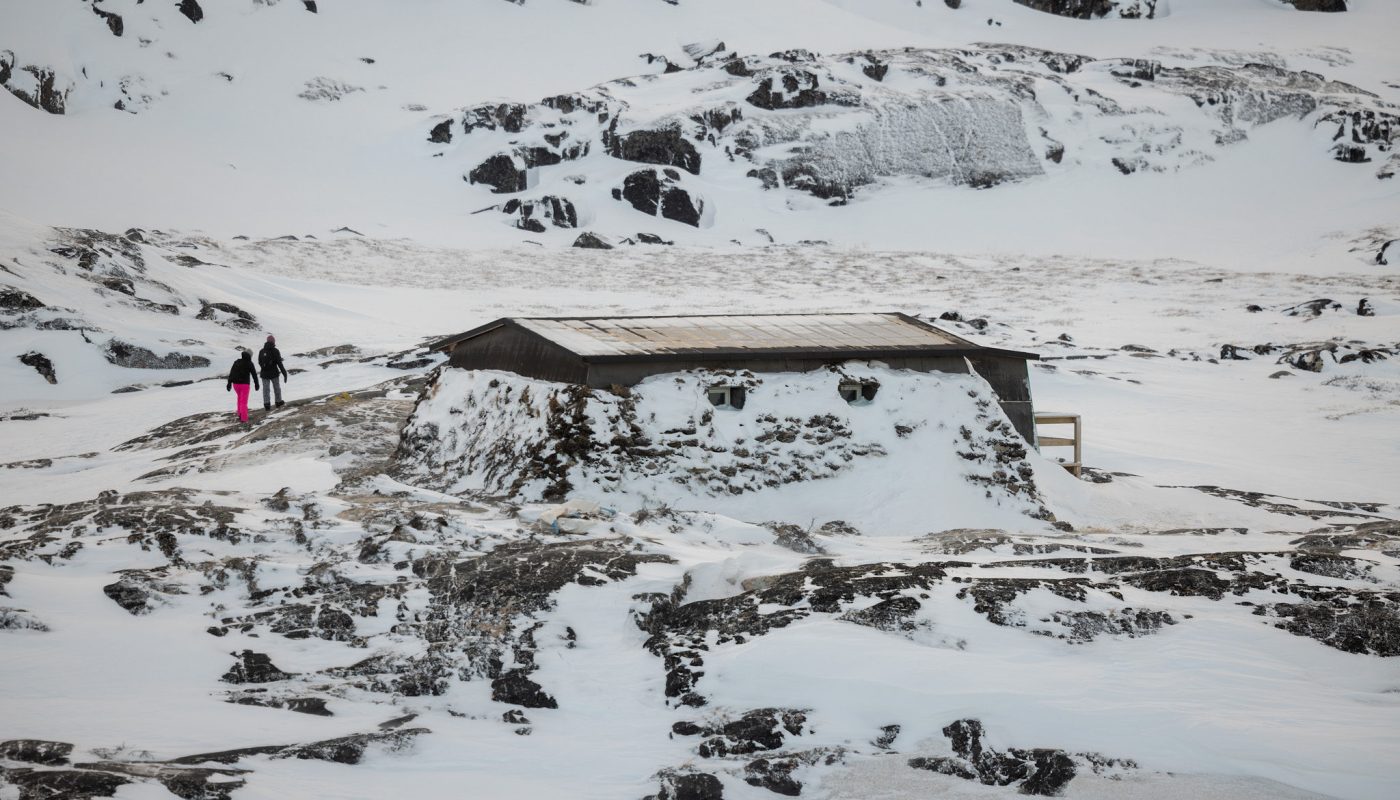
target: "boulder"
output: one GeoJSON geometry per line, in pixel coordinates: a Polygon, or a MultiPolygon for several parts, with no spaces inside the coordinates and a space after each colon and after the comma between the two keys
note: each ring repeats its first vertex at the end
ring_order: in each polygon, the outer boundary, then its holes
{"type": "Polygon", "coordinates": [[[525,167],[518,163],[515,155],[508,153],[498,153],[487,158],[468,173],[467,180],[473,184],[484,184],[492,187],[493,193],[511,193],[523,191],[527,184],[525,167]]]}
{"type": "Polygon", "coordinates": [[[427,141],[437,143],[450,143],[452,140],[452,120],[443,120],[434,126],[431,130],[427,141]]]}
{"type": "Polygon", "coordinates": [[[588,249],[613,249],[614,247],[596,234],[589,232],[583,232],[573,242],[572,247],[588,249]]]}
{"type": "Polygon", "coordinates": [[[115,13],[103,10],[95,4],[91,8],[94,13],[105,21],[111,33],[115,36],[120,37],[124,31],[124,25],[122,17],[115,13]]]}
{"type": "Polygon", "coordinates": [[[180,0],[178,7],[179,12],[193,23],[198,23],[203,19],[204,13],[197,0],[180,0]]]}
{"type": "Polygon", "coordinates": [[[698,227],[704,206],[703,200],[693,196],[681,186],[679,173],[672,169],[637,171],[626,177],[622,187],[613,189],[613,199],[624,200],[637,210],[653,216],[658,216],[698,227]]]}

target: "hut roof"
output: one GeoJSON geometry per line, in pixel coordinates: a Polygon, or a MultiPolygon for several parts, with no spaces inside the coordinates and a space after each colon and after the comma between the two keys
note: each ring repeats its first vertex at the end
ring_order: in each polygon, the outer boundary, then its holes
{"type": "Polygon", "coordinates": [[[810,314],[504,318],[432,344],[432,349],[443,350],[506,325],[516,326],[547,340],[591,362],[647,360],[697,356],[734,358],[780,355],[875,357],[902,355],[972,355],[979,352],[1035,359],[1034,354],[983,347],[930,324],[903,313],[827,313],[810,314]]]}

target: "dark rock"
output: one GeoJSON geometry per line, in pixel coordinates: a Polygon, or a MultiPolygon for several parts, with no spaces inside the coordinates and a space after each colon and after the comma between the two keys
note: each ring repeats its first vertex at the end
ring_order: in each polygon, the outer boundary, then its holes
{"type": "Polygon", "coordinates": [[[173,351],[165,356],[158,356],[151,350],[115,338],[108,341],[104,349],[104,356],[110,363],[122,367],[137,369],[188,369],[206,367],[210,365],[209,359],[201,356],[187,354],[173,351]]]}
{"type": "Polygon", "coordinates": [[[956,757],[923,757],[910,759],[909,766],[978,782],[990,786],[1006,786],[1019,783],[1020,794],[1057,796],[1075,775],[1075,764],[1068,754],[1062,750],[1042,749],[1025,750],[1012,748],[1003,754],[983,744],[984,730],[979,720],[965,718],[943,728],[944,735],[949,738],[956,757]]]}
{"type": "Polygon", "coordinates": [[[197,23],[202,20],[204,13],[197,0],[180,0],[177,9],[193,23],[197,23]]]}
{"type": "Polygon", "coordinates": [[[98,7],[95,3],[91,8],[95,14],[105,21],[110,31],[114,36],[121,37],[124,31],[124,24],[121,16],[115,13],[106,11],[98,7]]]}
{"type": "Polygon", "coordinates": [[[8,769],[0,768],[0,779],[19,788],[18,800],[43,800],[49,798],[68,800],[84,800],[95,797],[113,797],[119,788],[131,782],[128,778],[109,773],[89,770],[35,770],[28,768],[8,769]]]}
{"type": "Polygon", "coordinates": [[[511,193],[525,190],[527,183],[525,169],[517,164],[515,156],[505,153],[499,153],[486,159],[468,174],[467,178],[471,184],[484,184],[492,187],[493,193],[511,193]]]}
{"type": "Polygon", "coordinates": [[[673,724],[672,733],[683,736],[700,735],[707,737],[696,749],[702,758],[715,758],[781,749],[787,736],[800,736],[804,731],[807,718],[805,711],[796,709],[760,708],[745,713],[739,718],[701,723],[684,721],[673,724]]]}
{"type": "Polygon", "coordinates": [[[1284,309],[1283,313],[1289,316],[1319,316],[1327,310],[1338,310],[1342,308],[1341,304],[1326,298],[1319,298],[1284,309]]]}
{"type": "Polygon", "coordinates": [[[892,724],[881,727],[879,736],[871,742],[873,745],[881,749],[891,749],[901,730],[901,725],[897,724],[892,724]]]}
{"type": "Polygon", "coordinates": [[[265,683],[278,681],[293,677],[292,673],[283,672],[275,666],[268,655],[248,650],[244,650],[236,657],[240,660],[221,677],[222,681],[234,684],[265,683]]]}
{"type": "Polygon", "coordinates": [[[642,170],[627,176],[622,187],[613,191],[614,199],[624,200],[641,212],[649,215],[662,217],[698,227],[704,205],[703,201],[690,195],[688,191],[679,185],[679,174],[672,170],[642,170]]]}
{"type": "Polygon", "coordinates": [[[434,126],[431,130],[428,140],[435,143],[450,143],[452,140],[452,120],[443,120],[434,126]]]}
{"type": "Polygon", "coordinates": [[[1280,0],[1291,5],[1301,11],[1328,12],[1344,12],[1348,9],[1346,0],[1280,0]]]}
{"type": "Polygon", "coordinates": [[[375,733],[355,734],[328,740],[286,747],[272,756],[277,759],[294,758],[310,760],[319,760],[345,764],[358,764],[370,745],[382,745],[394,750],[406,747],[419,735],[431,732],[425,728],[406,728],[375,733]]]}
{"type": "Polygon", "coordinates": [[[103,593],[134,616],[148,614],[161,603],[155,590],[147,583],[128,575],[113,583],[103,587],[103,593]]]}
{"type": "Polygon", "coordinates": [[[68,763],[68,757],[73,749],[73,745],[68,743],[31,739],[20,739],[0,742],[0,759],[50,766],[64,765],[68,763]]]}
{"type": "Polygon", "coordinates": [[[661,237],[650,233],[638,232],[635,237],[638,242],[643,244],[660,245],[674,245],[674,241],[669,240],[665,240],[661,237]]]}
{"type": "Polygon", "coordinates": [[[1111,0],[1013,0],[1018,4],[1049,13],[1072,18],[1087,19],[1109,15],[1114,9],[1115,3],[1111,0]]]}
{"type": "Polygon", "coordinates": [[[527,708],[558,708],[558,702],[543,690],[541,686],[530,679],[524,670],[511,670],[492,681],[492,699],[498,702],[512,703],[527,708]]]}
{"type": "Polygon", "coordinates": [[[1276,626],[1293,634],[1314,639],[1325,645],[1345,652],[1390,657],[1400,656],[1400,593],[1351,593],[1343,592],[1318,602],[1272,604],[1259,607],[1254,613],[1281,618],[1276,626]]]}
{"type": "Polygon", "coordinates": [[[590,232],[583,232],[574,240],[572,247],[588,249],[612,249],[615,247],[608,243],[597,235],[590,232]]]}
{"type": "MultiPolygon", "coordinates": [[[[523,131],[527,109],[523,104],[513,103],[502,103],[502,104],[478,106],[468,110],[463,117],[464,132],[469,134],[477,128],[489,130],[502,130],[509,133],[519,133],[523,131]]],[[[550,106],[550,97],[541,103],[550,106]]]]}
{"type": "Polygon", "coordinates": [[[201,300],[201,310],[196,315],[196,319],[204,321],[215,321],[224,326],[240,330],[255,330],[259,327],[256,318],[251,314],[232,304],[224,302],[216,302],[212,303],[201,300]]]}
{"type": "Polygon", "coordinates": [[[883,81],[889,69],[889,65],[870,58],[867,64],[862,67],[862,72],[868,77],[876,81],[883,81]]]}
{"type": "Polygon", "coordinates": [[[32,107],[39,109],[51,114],[60,115],[65,114],[67,97],[71,89],[71,83],[59,89],[58,77],[52,68],[30,65],[19,67],[20,71],[28,73],[36,84],[33,91],[20,88],[10,81],[16,66],[12,52],[0,50],[0,86],[4,86],[10,93],[32,107]]]}
{"type": "Polygon", "coordinates": [[[773,759],[759,758],[748,763],[745,767],[744,781],[750,785],[761,788],[780,795],[795,797],[801,795],[802,783],[793,778],[792,774],[801,764],[795,759],[773,759]]]}
{"type": "Polygon", "coordinates": [[[566,198],[552,195],[547,195],[534,200],[523,200],[513,199],[496,208],[504,213],[518,216],[514,227],[542,234],[547,230],[545,223],[561,228],[576,228],[578,221],[577,211],[573,203],[566,198]]]}
{"type": "Polygon", "coordinates": [[[880,602],[870,607],[857,611],[852,611],[842,615],[839,619],[889,632],[907,633],[916,630],[918,626],[910,620],[922,608],[918,599],[906,596],[898,596],[880,602]]]}
{"type": "MultiPolygon", "coordinates": [[[[304,9],[314,14],[318,12],[317,4],[317,0],[303,0],[304,9]]],[[[374,63],[370,59],[368,63],[374,63]]]]}
{"type": "Polygon", "coordinates": [[[44,303],[25,291],[10,286],[0,286],[0,310],[11,312],[22,312],[46,307],[44,303]]]}
{"type": "Polygon", "coordinates": [[[34,351],[18,356],[21,363],[34,368],[49,384],[57,384],[55,368],[51,360],[42,354],[34,351]]]}
{"type": "Polygon", "coordinates": [[[702,159],[692,143],[684,137],[678,127],[658,130],[637,130],[624,135],[611,137],[608,150],[610,155],[624,160],[666,166],[676,166],[698,176],[702,159]]]}
{"type": "Polygon", "coordinates": [[[828,95],[820,89],[818,76],[810,71],[798,69],[785,69],[774,76],[762,78],[757,89],[746,98],[747,102],[757,107],[770,110],[813,107],[828,103],[828,95]]]}
{"type": "Polygon", "coordinates": [[[716,776],[708,773],[687,772],[683,773],[668,770],[658,775],[660,787],[656,794],[649,796],[648,800],[724,800],[723,785],[716,776]]]}
{"type": "Polygon", "coordinates": [[[955,10],[960,8],[962,0],[945,0],[945,4],[950,8],[955,10]]]}
{"type": "Polygon", "coordinates": [[[1368,298],[1361,298],[1358,304],[1356,311],[1357,315],[1368,317],[1375,316],[1374,306],[1369,302],[1368,298]]]}

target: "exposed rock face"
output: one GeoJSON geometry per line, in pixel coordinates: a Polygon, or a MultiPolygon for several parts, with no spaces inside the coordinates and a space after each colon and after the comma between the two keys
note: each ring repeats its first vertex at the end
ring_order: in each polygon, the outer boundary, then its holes
{"type": "Polygon", "coordinates": [[[5,286],[0,286],[0,312],[6,312],[15,313],[42,308],[46,305],[27,292],[13,287],[5,286]]]}
{"type": "Polygon", "coordinates": [[[625,179],[622,187],[613,190],[614,199],[624,200],[641,212],[698,227],[704,207],[704,201],[693,196],[681,186],[679,173],[671,169],[658,170],[645,170],[632,173],[625,179]]]}
{"type": "Polygon", "coordinates": [[[453,121],[449,119],[441,121],[431,129],[428,140],[435,143],[450,143],[452,140],[452,125],[453,121]]]}
{"type": "Polygon", "coordinates": [[[0,759],[4,759],[47,766],[66,765],[73,748],[72,744],[60,742],[30,739],[21,739],[0,742],[0,759]]]}
{"type": "Polygon", "coordinates": [[[73,87],[71,81],[60,79],[52,68],[35,65],[22,65],[17,62],[13,53],[7,50],[0,50],[0,86],[4,86],[13,95],[29,105],[52,114],[60,115],[65,113],[67,99],[73,87]]]}
{"type": "Polygon", "coordinates": [[[163,575],[155,571],[125,570],[119,580],[103,587],[103,592],[121,607],[136,616],[147,614],[162,605],[166,605],[165,595],[182,594],[183,590],[176,584],[167,583],[160,580],[163,575]]]}
{"type": "Polygon", "coordinates": [[[49,384],[56,384],[57,380],[55,368],[51,360],[41,353],[33,351],[18,356],[20,362],[35,369],[49,384]]]}
{"type": "Polygon", "coordinates": [[[136,369],[190,369],[210,366],[210,360],[202,356],[187,354],[173,351],[163,356],[158,356],[151,350],[115,338],[108,341],[104,349],[104,357],[111,363],[117,366],[136,369]]]}
{"type": "Polygon", "coordinates": [[[656,794],[647,796],[646,800],[724,800],[723,785],[715,775],[701,772],[680,772],[668,770],[658,775],[659,789],[656,794]]]}
{"type": "Polygon", "coordinates": [[[115,36],[120,37],[124,31],[124,25],[121,15],[101,9],[95,2],[91,7],[95,15],[103,19],[106,23],[111,33],[115,36]]]}
{"type": "Polygon", "coordinates": [[[676,167],[697,175],[700,173],[701,158],[694,145],[682,135],[679,126],[660,130],[640,130],[611,137],[608,153],[615,157],[630,161],[676,167]]]}
{"type": "Polygon", "coordinates": [[[5,781],[19,788],[19,800],[39,800],[43,798],[64,798],[68,800],[83,800],[96,797],[113,797],[119,788],[131,782],[128,778],[110,773],[87,770],[36,770],[28,768],[7,769],[0,767],[0,775],[5,781]]]}
{"type": "Polygon", "coordinates": [[[720,758],[732,755],[744,755],[784,748],[786,738],[803,735],[807,719],[805,710],[763,708],[750,711],[735,719],[702,723],[682,722],[674,724],[672,730],[675,735],[705,737],[696,749],[702,758],[720,758]]]}

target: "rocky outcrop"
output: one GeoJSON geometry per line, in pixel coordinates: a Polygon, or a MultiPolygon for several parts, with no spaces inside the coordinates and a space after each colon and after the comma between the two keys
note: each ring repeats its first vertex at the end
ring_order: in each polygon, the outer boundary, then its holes
{"type": "Polygon", "coordinates": [[[19,739],[0,742],[0,759],[47,766],[60,766],[68,763],[68,756],[72,753],[73,745],[68,743],[33,739],[19,739]]]}
{"type": "Polygon", "coordinates": [[[0,313],[18,313],[47,307],[42,302],[27,292],[13,287],[5,286],[0,286],[0,313]]]}
{"type": "Polygon", "coordinates": [[[698,227],[704,207],[704,201],[693,196],[680,185],[680,175],[674,169],[646,170],[635,172],[628,176],[621,187],[613,190],[613,199],[624,200],[641,212],[698,227]]]}
{"type": "Polygon", "coordinates": [[[20,362],[35,369],[49,384],[57,384],[57,379],[54,364],[50,359],[41,353],[34,351],[17,356],[20,362]]]}
{"type": "Polygon", "coordinates": [[[287,673],[277,668],[266,654],[244,649],[240,654],[235,654],[239,661],[220,678],[225,682],[235,684],[259,684],[280,681],[293,677],[295,673],[287,673]]]}
{"type": "Polygon", "coordinates": [[[13,52],[0,49],[0,84],[16,97],[29,105],[52,114],[61,115],[65,113],[68,97],[73,87],[71,82],[60,78],[52,68],[36,65],[22,65],[17,62],[13,52]]]}
{"type": "Polygon", "coordinates": [[[196,319],[215,322],[221,325],[238,330],[250,331],[258,329],[258,322],[252,314],[230,303],[224,302],[211,302],[200,300],[201,309],[196,315],[196,319]]]}
{"type": "Polygon", "coordinates": [[[1158,4],[1157,0],[1013,0],[1018,4],[1041,11],[1071,18],[1088,19],[1115,16],[1127,19],[1145,18],[1150,19],[1155,17],[1158,4]]]}
{"type": "Polygon", "coordinates": [[[701,157],[693,144],[683,136],[678,126],[659,130],[640,130],[610,137],[608,151],[610,155],[625,160],[665,166],[674,166],[696,175],[700,173],[701,157]]]}
{"type": "Polygon", "coordinates": [[[492,187],[493,193],[512,193],[522,191],[527,187],[525,167],[514,155],[507,153],[498,153],[486,159],[470,171],[466,177],[471,184],[482,184],[492,187]]]}
{"type": "Polygon", "coordinates": [[[909,766],[978,782],[990,786],[1017,786],[1021,794],[1056,797],[1076,775],[1076,762],[1066,751],[1055,749],[1026,749],[1012,748],[1002,753],[983,743],[984,729],[977,719],[965,719],[953,723],[943,729],[944,735],[950,740],[955,756],[918,757],[909,760],[909,766]]]}
{"type": "Polygon", "coordinates": [[[513,226],[519,229],[537,233],[544,233],[550,226],[569,229],[578,227],[578,213],[572,202],[566,198],[552,195],[546,195],[537,199],[529,200],[513,199],[500,206],[492,207],[502,213],[514,216],[513,226]]]}
{"type": "Polygon", "coordinates": [[[122,17],[115,13],[107,11],[99,7],[95,1],[91,7],[92,11],[107,24],[109,30],[114,36],[121,37],[124,31],[124,23],[122,17]]]}
{"type": "Polygon", "coordinates": [[[115,338],[108,341],[103,350],[103,354],[107,361],[117,366],[135,369],[190,369],[210,366],[210,360],[202,356],[187,354],[174,351],[161,356],[146,348],[115,338]]]}

